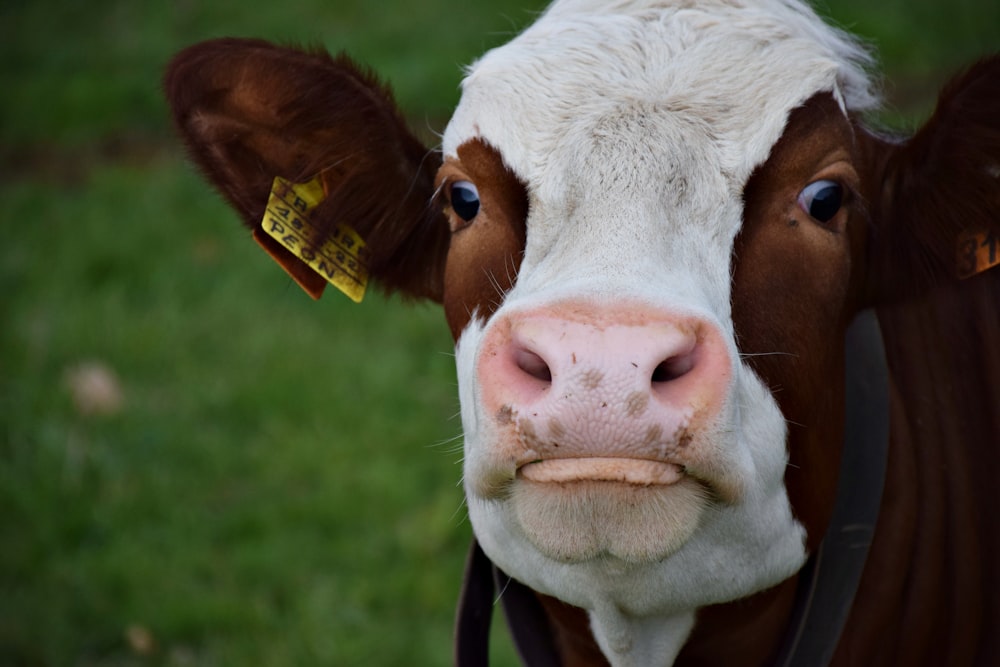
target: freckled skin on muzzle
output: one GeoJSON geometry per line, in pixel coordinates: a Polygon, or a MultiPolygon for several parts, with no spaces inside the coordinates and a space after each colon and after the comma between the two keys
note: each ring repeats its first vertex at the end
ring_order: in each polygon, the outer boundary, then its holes
{"type": "Polygon", "coordinates": [[[485,462],[466,480],[475,493],[485,499],[507,497],[526,536],[541,552],[560,562],[584,561],[608,554],[628,562],[654,561],[666,557],[684,543],[698,527],[701,514],[712,501],[734,502],[740,495],[739,485],[720,463],[719,447],[726,444],[715,425],[726,422],[732,378],[732,360],[720,332],[710,322],[636,304],[605,307],[583,302],[566,302],[531,311],[502,314],[491,323],[481,345],[476,372],[483,412],[492,422],[493,437],[483,444],[485,462]]]}

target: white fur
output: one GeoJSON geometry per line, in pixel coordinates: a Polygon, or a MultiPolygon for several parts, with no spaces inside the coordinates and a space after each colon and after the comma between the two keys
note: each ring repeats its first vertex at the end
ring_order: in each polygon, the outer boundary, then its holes
{"type": "Polygon", "coordinates": [[[566,564],[544,556],[527,540],[506,500],[478,498],[469,480],[490,465],[490,445],[496,427],[480,405],[474,372],[480,345],[492,322],[510,312],[573,298],[606,304],[626,297],[658,308],[697,315],[722,330],[733,359],[738,360],[730,313],[730,256],[742,217],[742,190],[753,169],[767,158],[791,110],[819,91],[830,91],[849,109],[869,108],[876,102],[864,72],[865,52],[798,2],[775,0],[695,2],[563,0],[552,5],[539,21],[510,43],[487,54],[468,71],[461,102],[444,136],[444,154],[455,157],[457,146],[478,136],[499,149],[509,167],[528,185],[530,205],[526,251],[516,284],[490,321],[474,320],[459,339],[457,361],[465,440],[465,469],[470,518],[484,550],[503,570],[533,588],[588,610],[599,643],[614,665],[670,665],[689,633],[697,607],[747,596],[789,577],[804,563],[803,529],[793,518],[783,483],[786,428],[775,400],[749,368],[734,360],[734,378],[724,411],[728,422],[715,435],[723,458],[744,491],[736,504],[712,506],[691,538],[670,557],[655,563],[625,564],[610,557],[566,564]]]}

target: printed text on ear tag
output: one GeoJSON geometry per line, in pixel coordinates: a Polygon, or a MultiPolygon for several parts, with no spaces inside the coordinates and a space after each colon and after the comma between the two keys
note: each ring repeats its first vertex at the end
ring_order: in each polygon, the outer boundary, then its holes
{"type": "Polygon", "coordinates": [[[968,278],[1000,264],[1000,236],[992,230],[966,230],[961,233],[958,240],[957,255],[957,276],[961,279],[968,278]]]}
{"type": "Polygon", "coordinates": [[[361,302],[368,282],[365,242],[355,231],[346,225],[337,225],[327,239],[317,246],[316,241],[319,237],[319,232],[310,219],[310,212],[325,199],[326,194],[320,175],[304,183],[293,183],[281,177],[275,177],[261,228],[266,234],[274,239],[318,274],[356,302],[361,302]]]}

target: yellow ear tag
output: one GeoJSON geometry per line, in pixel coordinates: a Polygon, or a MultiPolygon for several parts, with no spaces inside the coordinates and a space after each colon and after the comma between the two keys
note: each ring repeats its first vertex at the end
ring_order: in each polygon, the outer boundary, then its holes
{"type": "Polygon", "coordinates": [[[327,195],[320,174],[306,183],[293,183],[281,177],[275,177],[261,227],[253,234],[257,240],[288,273],[314,298],[318,299],[322,292],[322,283],[296,266],[288,265],[295,260],[277,254],[256,232],[262,231],[328,282],[336,287],[356,303],[362,300],[368,283],[367,256],[364,240],[349,226],[341,224],[336,226],[327,239],[318,248],[314,242],[319,236],[319,231],[310,219],[310,212],[323,201],[327,195]]]}
{"type": "Polygon", "coordinates": [[[957,253],[957,274],[960,279],[964,279],[985,271],[1000,264],[1000,237],[993,230],[966,230],[959,235],[957,253]]]}

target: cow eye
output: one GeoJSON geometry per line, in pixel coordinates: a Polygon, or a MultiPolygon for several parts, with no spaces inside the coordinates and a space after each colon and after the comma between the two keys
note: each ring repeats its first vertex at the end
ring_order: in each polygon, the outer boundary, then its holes
{"type": "Polygon", "coordinates": [[[843,202],[843,188],[839,183],[828,180],[820,180],[810,184],[803,189],[798,197],[799,206],[814,219],[822,223],[826,223],[833,219],[840,209],[843,202]]]}
{"type": "Polygon", "coordinates": [[[475,185],[468,181],[457,181],[450,186],[449,194],[451,206],[456,215],[466,222],[469,222],[476,217],[480,209],[480,200],[478,191],[475,185]]]}

